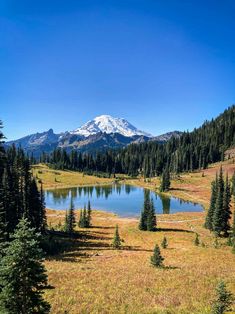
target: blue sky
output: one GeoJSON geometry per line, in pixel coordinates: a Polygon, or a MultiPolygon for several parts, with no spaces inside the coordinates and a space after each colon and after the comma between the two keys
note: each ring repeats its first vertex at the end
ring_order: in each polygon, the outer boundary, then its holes
{"type": "Polygon", "coordinates": [[[216,116],[235,101],[235,4],[233,0],[219,1],[199,0],[195,1],[171,0],[109,0],[105,1],[77,0],[0,0],[0,117],[4,123],[4,132],[8,139],[15,139],[28,134],[53,128],[55,132],[75,129],[88,120],[100,114],[108,114],[118,117],[124,117],[139,128],[157,135],[172,130],[191,130],[199,125],[205,120],[216,116]]]}

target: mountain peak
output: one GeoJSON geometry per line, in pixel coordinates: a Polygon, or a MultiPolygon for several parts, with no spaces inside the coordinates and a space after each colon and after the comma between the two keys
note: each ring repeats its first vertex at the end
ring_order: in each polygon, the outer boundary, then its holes
{"type": "Polygon", "coordinates": [[[152,135],[143,131],[139,130],[134,126],[126,120],[123,118],[116,118],[109,115],[100,115],[89,121],[83,125],[79,128],[71,132],[73,134],[82,135],[86,137],[101,132],[110,134],[111,133],[118,133],[123,135],[129,137],[137,135],[142,135],[148,137],[152,137],[152,135]]]}

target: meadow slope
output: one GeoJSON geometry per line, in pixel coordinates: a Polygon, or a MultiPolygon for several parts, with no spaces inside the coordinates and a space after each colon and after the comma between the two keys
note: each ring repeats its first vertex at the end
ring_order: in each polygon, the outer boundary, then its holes
{"type": "MultiPolygon", "coordinates": [[[[138,220],[129,218],[121,218],[113,214],[93,210],[92,219],[92,228],[86,229],[75,228],[78,232],[78,238],[72,240],[72,248],[59,255],[49,258],[45,262],[49,277],[49,282],[54,288],[46,291],[46,297],[51,304],[53,314],[64,314],[66,310],[68,314],[91,313],[119,313],[200,314],[209,314],[212,301],[214,297],[214,290],[218,280],[224,279],[229,289],[235,294],[235,255],[231,253],[231,247],[226,246],[226,239],[220,239],[218,249],[214,245],[215,238],[203,225],[205,218],[205,213],[181,213],[157,216],[158,226],[158,232],[146,232],[138,230],[138,220]],[[168,239],[169,247],[162,252],[166,269],[155,269],[150,264],[150,257],[155,244],[160,244],[165,235],[168,239]],[[121,237],[125,240],[122,250],[113,250],[111,245],[115,224],[119,225],[121,237]],[[194,245],[195,233],[199,233],[200,247],[194,245]]],[[[203,171],[182,174],[179,178],[172,180],[172,190],[168,193],[184,199],[202,203],[206,209],[209,203],[210,195],[210,184],[221,164],[215,164],[203,171]]],[[[68,186],[111,183],[113,179],[103,179],[90,176],[84,176],[76,172],[51,170],[42,165],[43,168],[34,168],[34,174],[43,171],[36,176],[43,180],[45,188],[68,186]],[[59,178],[60,182],[55,182],[55,176],[59,178]]],[[[47,210],[48,224],[55,227],[59,222],[63,224],[65,211],[47,210]]],[[[142,186],[155,190],[159,184],[159,179],[155,178],[148,182],[141,178],[136,179],[125,179],[126,183],[142,186]]],[[[235,169],[235,164],[230,160],[223,163],[223,169],[231,176],[235,169]]],[[[76,210],[77,220],[79,216],[79,210],[76,210]]]]}

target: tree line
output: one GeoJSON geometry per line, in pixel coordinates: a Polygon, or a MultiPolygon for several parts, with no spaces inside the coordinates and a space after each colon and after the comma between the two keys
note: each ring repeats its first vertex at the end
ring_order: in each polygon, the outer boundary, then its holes
{"type": "Polygon", "coordinates": [[[4,140],[3,134],[0,130],[0,312],[8,314],[33,314],[37,313],[46,314],[50,312],[50,306],[48,302],[43,299],[43,290],[48,287],[46,270],[42,262],[43,254],[41,247],[41,240],[46,228],[46,221],[44,195],[42,187],[38,189],[36,182],[32,175],[29,160],[21,148],[16,150],[14,146],[5,151],[3,146],[4,140]]]}
{"type": "Polygon", "coordinates": [[[233,105],[216,118],[206,122],[200,127],[190,132],[185,132],[178,138],[173,137],[167,143],[160,143],[155,141],[151,141],[137,144],[131,144],[124,148],[116,150],[111,149],[104,152],[97,152],[93,154],[81,154],[77,150],[67,151],[61,148],[57,148],[50,154],[43,153],[39,160],[48,164],[57,169],[67,169],[93,173],[104,173],[110,176],[119,173],[123,173],[132,176],[136,176],[140,174],[147,178],[160,175],[167,169],[171,173],[179,173],[185,171],[192,171],[198,169],[205,169],[211,163],[223,160],[225,150],[234,145],[235,145],[235,105],[233,105]]]}

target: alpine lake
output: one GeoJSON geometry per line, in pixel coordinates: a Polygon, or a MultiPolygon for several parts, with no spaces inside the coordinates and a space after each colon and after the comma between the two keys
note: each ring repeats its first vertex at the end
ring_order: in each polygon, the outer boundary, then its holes
{"type": "MultiPolygon", "coordinates": [[[[100,210],[114,213],[121,217],[138,217],[143,207],[144,197],[144,188],[134,186],[125,184],[111,184],[113,185],[95,186],[90,186],[66,188],[59,188],[45,191],[45,197],[46,207],[52,209],[63,210],[68,209],[72,198],[76,209],[81,209],[86,205],[90,199],[92,210],[100,210]]],[[[186,201],[173,197],[168,197],[160,193],[150,191],[150,197],[153,198],[156,214],[170,214],[180,212],[200,212],[204,210],[202,206],[199,204],[186,201]]]]}

